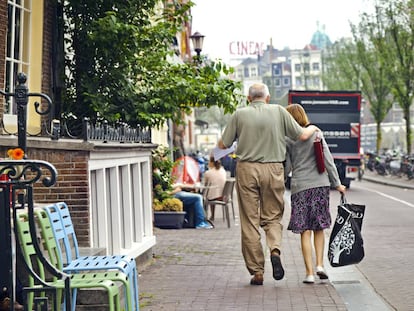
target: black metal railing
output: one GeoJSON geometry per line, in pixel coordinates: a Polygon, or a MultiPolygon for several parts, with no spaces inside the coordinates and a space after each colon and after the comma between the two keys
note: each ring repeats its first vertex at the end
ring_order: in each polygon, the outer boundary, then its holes
{"type": "Polygon", "coordinates": [[[39,133],[35,135],[30,135],[27,131],[27,106],[29,97],[40,97],[46,101],[46,105],[44,110],[39,109],[41,106],[39,102],[34,103],[36,112],[41,115],[45,115],[50,112],[52,105],[52,101],[46,94],[40,93],[30,93],[25,83],[28,77],[23,73],[18,73],[18,81],[14,93],[10,93],[0,90],[0,94],[7,98],[14,97],[17,108],[17,133],[12,133],[7,130],[3,120],[0,120],[0,128],[3,134],[10,135],[18,134],[18,143],[19,147],[26,151],[26,136],[41,136],[43,132],[52,139],[57,140],[62,137],[73,139],[82,139],[86,141],[120,142],[121,143],[151,143],[151,128],[138,126],[133,127],[123,122],[117,122],[110,125],[108,121],[92,122],[87,118],[83,118],[82,122],[72,122],[71,118],[58,120],[44,120],[41,124],[41,129],[39,133]]]}
{"type": "Polygon", "coordinates": [[[133,128],[128,125],[124,123],[120,123],[113,125],[109,125],[107,121],[101,123],[91,124],[88,119],[84,119],[84,123],[83,130],[84,135],[83,139],[86,141],[94,140],[98,140],[106,142],[113,141],[121,142],[142,143],[151,143],[151,130],[148,128],[133,128]]]}
{"type": "Polygon", "coordinates": [[[0,90],[0,94],[2,94],[5,98],[14,97],[17,108],[17,124],[18,144],[21,149],[26,153],[27,119],[27,106],[29,97],[38,97],[43,98],[46,102],[46,108],[43,110],[40,109],[40,103],[36,101],[34,104],[36,112],[41,115],[45,115],[49,113],[52,105],[52,101],[46,94],[40,93],[30,93],[26,85],[27,78],[24,73],[18,73],[17,78],[18,82],[15,88],[15,93],[10,93],[0,90]]]}
{"type": "Polygon", "coordinates": [[[147,127],[132,127],[125,123],[117,122],[115,124],[111,124],[107,121],[91,122],[88,118],[84,118],[80,126],[79,124],[75,124],[70,120],[63,119],[60,121],[56,120],[52,120],[51,129],[49,133],[47,124],[42,125],[46,130],[47,134],[53,139],[65,138],[70,139],[81,139],[85,141],[117,142],[124,143],[151,143],[152,139],[151,128],[147,127]]]}
{"type": "MultiPolygon", "coordinates": [[[[48,188],[56,184],[57,172],[54,166],[48,162],[37,160],[27,160],[26,149],[27,125],[27,106],[29,97],[39,97],[46,100],[46,108],[42,110],[39,103],[35,101],[35,109],[38,114],[43,115],[48,114],[52,105],[52,100],[44,93],[30,93],[26,85],[26,77],[25,73],[18,73],[18,82],[13,94],[0,90],[0,94],[7,98],[13,97],[17,107],[17,123],[18,145],[24,152],[24,160],[0,160],[0,250],[0,286],[2,296],[10,296],[10,310],[14,311],[14,303],[16,299],[16,254],[20,244],[17,229],[17,209],[28,209],[30,233],[37,257],[51,274],[65,281],[66,310],[70,310],[70,278],[50,264],[43,254],[38,242],[33,210],[34,206],[33,199],[33,184],[40,181],[48,188]]],[[[42,293],[47,292],[51,294],[51,298],[56,302],[57,289],[44,283],[30,267],[25,260],[22,260],[29,274],[44,286],[31,288],[25,286],[24,291],[36,293],[34,310],[48,310],[47,301],[42,293]]],[[[54,303],[56,311],[61,308],[54,303]]]]}
{"type": "MultiPolygon", "coordinates": [[[[48,310],[48,299],[56,301],[57,295],[57,289],[48,285],[33,269],[24,259],[22,253],[18,249],[23,242],[19,240],[18,227],[18,209],[26,209],[28,213],[31,240],[37,257],[49,273],[65,282],[65,296],[66,310],[70,310],[70,278],[51,264],[49,262],[44,255],[38,240],[34,214],[33,191],[33,186],[36,182],[40,182],[46,187],[51,187],[56,183],[57,177],[57,172],[54,166],[47,162],[38,160],[1,160],[0,165],[0,221],[1,225],[0,244],[3,251],[0,255],[0,286],[13,303],[16,299],[17,275],[16,254],[21,255],[21,260],[27,273],[29,273],[37,285],[33,287],[26,286],[22,287],[26,297],[29,292],[35,293],[34,302],[34,310],[48,310]],[[49,293],[49,298],[45,299],[44,292],[49,293]]],[[[60,310],[60,306],[55,305],[54,311],[60,310]]],[[[11,304],[11,310],[14,310],[14,304],[11,304]]]]}

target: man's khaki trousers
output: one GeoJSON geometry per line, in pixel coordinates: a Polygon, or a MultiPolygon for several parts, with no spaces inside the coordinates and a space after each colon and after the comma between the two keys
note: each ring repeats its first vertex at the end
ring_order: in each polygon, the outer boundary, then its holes
{"type": "Polygon", "coordinates": [[[239,161],[237,165],[236,182],[239,209],[240,213],[242,252],[248,271],[252,274],[259,272],[264,272],[264,266],[265,260],[259,227],[262,227],[265,232],[266,238],[266,243],[270,252],[275,249],[281,250],[282,231],[283,227],[281,223],[284,210],[284,202],[283,197],[285,188],[284,185],[284,169],[282,163],[263,163],[239,161]]]}

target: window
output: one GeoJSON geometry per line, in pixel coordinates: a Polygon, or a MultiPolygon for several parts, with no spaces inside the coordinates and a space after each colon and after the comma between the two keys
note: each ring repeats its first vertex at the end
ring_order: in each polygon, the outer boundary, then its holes
{"type": "Polygon", "coordinates": [[[300,72],[301,70],[301,64],[295,64],[295,68],[294,66],[296,72],[300,72]]]}
{"type": "Polygon", "coordinates": [[[302,78],[300,77],[296,77],[296,84],[297,86],[301,86],[302,84],[302,78]]]}
{"type": "MultiPolygon", "coordinates": [[[[30,24],[31,0],[8,0],[8,26],[6,52],[6,72],[5,91],[10,93],[14,91],[17,75],[19,72],[23,72],[29,75],[29,44],[30,24]]],[[[5,114],[16,114],[16,108],[13,104],[13,98],[11,97],[6,99],[5,114]]]]}
{"type": "Polygon", "coordinates": [[[281,72],[279,66],[274,66],[273,71],[274,71],[274,75],[277,76],[281,75],[281,72]]]}
{"type": "Polygon", "coordinates": [[[312,63],[312,70],[317,71],[319,71],[319,63],[315,62],[316,63],[312,63]]]}
{"type": "Polygon", "coordinates": [[[256,77],[257,75],[257,68],[255,67],[251,67],[250,70],[250,76],[252,77],[256,77]]]}
{"type": "Polygon", "coordinates": [[[237,78],[243,78],[243,69],[239,68],[237,71],[237,78]]]}
{"type": "Polygon", "coordinates": [[[280,86],[281,85],[281,81],[280,78],[276,78],[278,79],[275,79],[275,86],[280,86]]]}
{"type": "Polygon", "coordinates": [[[250,68],[246,67],[244,69],[244,77],[249,77],[249,69],[250,68]]]}
{"type": "Polygon", "coordinates": [[[283,85],[285,86],[289,86],[290,84],[290,79],[287,77],[286,76],[283,80],[283,85]]]}
{"type": "Polygon", "coordinates": [[[308,63],[304,63],[304,70],[305,72],[309,72],[310,70],[310,64],[308,63]]]}

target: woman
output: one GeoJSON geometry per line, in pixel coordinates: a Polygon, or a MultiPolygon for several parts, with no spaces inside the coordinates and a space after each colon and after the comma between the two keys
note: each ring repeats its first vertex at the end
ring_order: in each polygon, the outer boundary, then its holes
{"type": "MultiPolygon", "coordinates": [[[[287,137],[287,150],[285,175],[292,171],[291,184],[291,216],[288,229],[295,233],[301,233],[301,245],[306,271],[306,276],[303,282],[310,284],[315,283],[314,271],[312,257],[312,246],[311,239],[313,235],[316,259],[316,273],[320,279],[329,279],[323,265],[323,256],[325,239],[323,230],[330,227],[331,223],[331,218],[329,208],[329,195],[330,187],[334,188],[343,194],[347,188],[341,184],[338,173],[331,154],[321,132],[315,132],[313,137],[305,141],[293,141],[287,137]],[[317,168],[313,144],[317,134],[322,139],[325,167],[325,172],[320,174],[317,168]]],[[[310,124],[305,111],[301,105],[297,104],[292,104],[287,107],[288,111],[302,127],[306,127],[310,124]]]]}
{"type": "MultiPolygon", "coordinates": [[[[208,170],[204,174],[204,184],[209,187],[207,190],[207,200],[222,200],[222,194],[226,180],[227,176],[226,172],[220,161],[215,161],[214,157],[210,155],[208,166],[208,170]]],[[[210,220],[214,222],[215,212],[215,207],[213,204],[211,207],[211,215],[210,220]]]]}

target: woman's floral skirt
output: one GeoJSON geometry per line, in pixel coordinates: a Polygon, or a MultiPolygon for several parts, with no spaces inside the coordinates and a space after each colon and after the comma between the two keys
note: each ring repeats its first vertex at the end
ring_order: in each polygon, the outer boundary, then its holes
{"type": "Polygon", "coordinates": [[[296,233],[301,233],[306,230],[322,230],[330,227],[331,223],[331,217],[329,209],[329,195],[330,187],[316,187],[299,192],[291,195],[291,215],[288,229],[296,233]]]}

